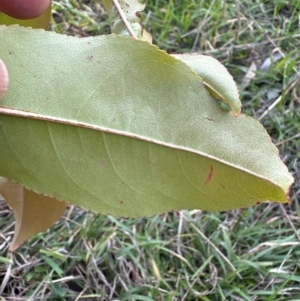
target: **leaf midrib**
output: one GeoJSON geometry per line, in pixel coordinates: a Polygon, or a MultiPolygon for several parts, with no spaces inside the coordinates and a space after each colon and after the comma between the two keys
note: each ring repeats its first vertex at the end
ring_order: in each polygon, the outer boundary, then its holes
{"type": "Polygon", "coordinates": [[[166,142],[141,135],[119,130],[97,125],[94,125],[89,123],[56,117],[39,114],[31,112],[22,111],[22,110],[11,109],[0,107],[0,115],[6,115],[24,118],[28,118],[38,120],[56,123],[85,128],[108,133],[127,137],[140,140],[151,143],[178,150],[186,151],[192,153],[202,156],[223,164],[231,167],[236,168],[244,172],[255,176],[268,181],[278,186],[278,184],[260,175],[242,167],[223,160],[216,157],[192,148],[187,147],[171,143],[166,142]]]}

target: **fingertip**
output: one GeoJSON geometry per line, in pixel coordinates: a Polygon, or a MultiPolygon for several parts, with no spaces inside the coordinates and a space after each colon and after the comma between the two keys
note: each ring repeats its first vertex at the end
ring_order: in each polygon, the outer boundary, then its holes
{"type": "Polygon", "coordinates": [[[3,61],[0,58],[0,99],[3,98],[7,90],[9,81],[9,78],[7,69],[3,61]]]}

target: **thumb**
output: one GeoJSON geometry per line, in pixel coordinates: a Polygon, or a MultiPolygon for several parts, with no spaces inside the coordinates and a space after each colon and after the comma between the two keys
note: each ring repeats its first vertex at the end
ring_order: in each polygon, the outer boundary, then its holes
{"type": "Polygon", "coordinates": [[[3,61],[0,58],[0,99],[3,98],[7,90],[9,81],[9,78],[7,69],[3,61]]]}

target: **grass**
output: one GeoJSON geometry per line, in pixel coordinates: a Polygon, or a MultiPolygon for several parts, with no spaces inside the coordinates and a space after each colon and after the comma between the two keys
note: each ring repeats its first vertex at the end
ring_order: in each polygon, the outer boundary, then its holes
{"type": "MultiPolygon", "coordinates": [[[[288,166],[296,181],[291,190],[292,205],[264,204],[251,208],[219,213],[195,211],[185,211],[142,219],[124,219],[92,214],[77,208],[70,207],[63,218],[51,229],[34,237],[10,257],[6,253],[13,234],[13,215],[3,203],[0,213],[1,238],[0,243],[0,276],[2,280],[1,293],[3,300],[177,300],[229,301],[233,300],[292,301],[300,300],[300,241],[299,237],[300,213],[300,100],[299,69],[300,27],[299,23],[300,1],[286,1],[280,0],[269,2],[260,0],[248,1],[152,0],[147,2],[147,7],[143,15],[144,25],[153,35],[155,44],[170,53],[199,51],[214,56],[224,63],[233,75],[240,89],[244,112],[260,120],[278,147],[283,160],[288,166]],[[283,56],[282,60],[272,62],[268,71],[260,71],[260,66],[277,49],[283,56]],[[256,71],[254,75],[249,72],[250,67],[256,71]]],[[[54,0],[53,30],[78,36],[98,35],[110,32],[106,17],[98,1],[54,0]]]]}

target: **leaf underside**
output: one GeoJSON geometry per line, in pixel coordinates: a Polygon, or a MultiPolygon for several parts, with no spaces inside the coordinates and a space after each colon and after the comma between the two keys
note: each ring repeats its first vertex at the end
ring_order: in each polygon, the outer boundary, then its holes
{"type": "Polygon", "coordinates": [[[200,79],[188,66],[148,43],[114,35],[79,39],[37,30],[31,30],[15,27],[0,27],[0,56],[6,64],[10,75],[10,89],[0,103],[0,175],[17,182],[29,189],[97,212],[127,217],[148,216],[173,210],[188,209],[223,210],[249,206],[269,200],[284,202],[288,200],[287,194],[293,179],[279,158],[278,152],[263,127],[255,120],[242,114],[236,117],[230,112],[224,112],[206,89],[200,79]],[[1,107],[14,110],[39,114],[41,120],[1,114],[1,107]]]}

